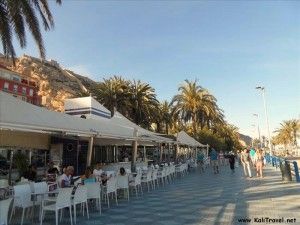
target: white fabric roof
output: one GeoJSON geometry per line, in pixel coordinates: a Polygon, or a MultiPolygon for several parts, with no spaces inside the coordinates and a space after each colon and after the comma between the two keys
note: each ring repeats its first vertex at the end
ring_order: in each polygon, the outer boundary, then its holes
{"type": "Polygon", "coordinates": [[[20,100],[4,92],[0,91],[0,127],[18,130],[24,130],[58,132],[65,132],[69,134],[106,136],[114,138],[133,138],[133,128],[127,127],[122,127],[112,123],[111,121],[100,121],[89,119],[89,120],[76,117],[57,112],[51,111],[41,107],[36,106],[20,100]]]}
{"type": "Polygon", "coordinates": [[[204,147],[207,146],[200,143],[193,138],[189,136],[186,132],[182,131],[181,130],[178,134],[177,132],[177,141],[182,144],[185,145],[196,147],[204,147]]]}
{"type": "Polygon", "coordinates": [[[134,133],[135,129],[138,130],[138,140],[160,142],[172,140],[154,135],[145,135],[147,130],[141,128],[124,117],[120,114],[113,119],[105,119],[101,120],[89,119],[84,119],[62,113],[51,111],[41,107],[36,106],[20,100],[4,92],[0,91],[0,128],[16,130],[39,132],[65,132],[66,134],[75,135],[90,136],[94,135],[100,138],[112,138],[130,140],[135,139],[134,133]]]}
{"type": "Polygon", "coordinates": [[[158,142],[164,142],[171,143],[175,142],[171,139],[159,136],[155,133],[145,129],[139,126],[128,119],[120,113],[119,112],[115,112],[114,116],[111,119],[113,122],[121,126],[128,127],[132,127],[138,130],[138,136],[141,137],[150,139],[155,140],[158,142]]]}

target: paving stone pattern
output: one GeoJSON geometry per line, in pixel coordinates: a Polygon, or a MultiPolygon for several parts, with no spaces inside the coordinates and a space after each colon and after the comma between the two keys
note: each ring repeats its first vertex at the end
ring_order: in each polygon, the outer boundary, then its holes
{"type": "MultiPolygon", "coordinates": [[[[132,194],[129,202],[124,199],[119,199],[118,207],[113,200],[110,209],[107,208],[106,204],[102,202],[103,211],[101,216],[91,205],[89,220],[80,213],[77,218],[77,224],[84,225],[148,225],[152,224],[163,225],[179,225],[183,224],[192,225],[204,225],[267,224],[253,222],[254,218],[266,217],[275,218],[296,218],[296,224],[300,224],[300,183],[284,183],[281,181],[280,172],[271,167],[265,168],[265,178],[244,178],[241,167],[237,168],[233,175],[228,167],[221,167],[220,174],[213,174],[212,169],[208,168],[203,174],[198,171],[192,172],[182,178],[178,178],[172,183],[147,193],[145,188],[143,196],[137,198],[132,194]],[[251,223],[240,222],[237,220],[246,218],[252,219],[251,223]]],[[[54,213],[47,213],[43,225],[55,224],[54,213]]],[[[65,217],[60,224],[70,224],[67,212],[65,217]]],[[[20,217],[16,217],[12,224],[19,224],[20,217]]],[[[26,219],[25,224],[31,224],[30,220],[26,219]]],[[[35,218],[36,224],[38,224],[37,218],[35,218]]],[[[281,224],[279,223],[269,223],[272,224],[281,224]]]]}

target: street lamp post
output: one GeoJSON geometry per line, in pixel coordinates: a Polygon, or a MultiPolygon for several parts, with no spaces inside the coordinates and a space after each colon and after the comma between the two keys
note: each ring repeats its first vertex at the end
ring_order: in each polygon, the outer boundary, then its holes
{"type": "Polygon", "coordinates": [[[253,116],[255,116],[257,120],[257,124],[258,134],[260,146],[260,148],[262,148],[262,144],[260,131],[259,122],[259,114],[253,114],[253,116]]]}
{"type": "Polygon", "coordinates": [[[269,121],[268,119],[267,108],[265,94],[265,87],[259,86],[257,86],[256,89],[261,91],[262,92],[264,107],[266,122],[267,129],[268,135],[268,146],[270,150],[270,155],[273,155],[273,150],[271,142],[270,130],[269,125],[269,121]]]}

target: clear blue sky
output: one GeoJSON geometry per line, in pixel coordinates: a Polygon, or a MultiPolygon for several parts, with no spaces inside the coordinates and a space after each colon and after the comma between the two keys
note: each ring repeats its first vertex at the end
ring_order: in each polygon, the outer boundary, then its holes
{"type": "MultiPolygon", "coordinates": [[[[61,7],[51,3],[56,25],[55,30],[44,34],[45,43],[47,51],[47,58],[56,59],[63,66],[88,76],[96,80],[113,75],[120,75],[132,79],[140,79],[151,84],[156,90],[159,99],[170,101],[173,95],[177,93],[178,86],[185,79],[197,79],[202,86],[208,89],[217,97],[220,107],[224,109],[227,120],[238,127],[244,134],[253,135],[251,124],[256,121],[251,113],[259,113],[262,131],[265,135],[265,121],[262,98],[255,88],[256,84],[266,86],[271,131],[277,128],[282,120],[298,118],[300,114],[300,2],[294,1],[178,1],[69,1],[65,0],[61,7]]],[[[16,51],[19,55],[24,53],[38,56],[37,48],[30,40],[26,49],[16,51]]]]}

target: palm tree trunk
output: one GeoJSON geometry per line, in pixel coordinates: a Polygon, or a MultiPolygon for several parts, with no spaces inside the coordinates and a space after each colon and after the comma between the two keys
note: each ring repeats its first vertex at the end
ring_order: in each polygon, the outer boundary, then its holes
{"type": "Polygon", "coordinates": [[[193,132],[195,135],[197,131],[197,127],[196,124],[197,126],[196,121],[196,116],[194,113],[192,116],[192,121],[193,125],[192,123],[193,131],[193,132]]]}

